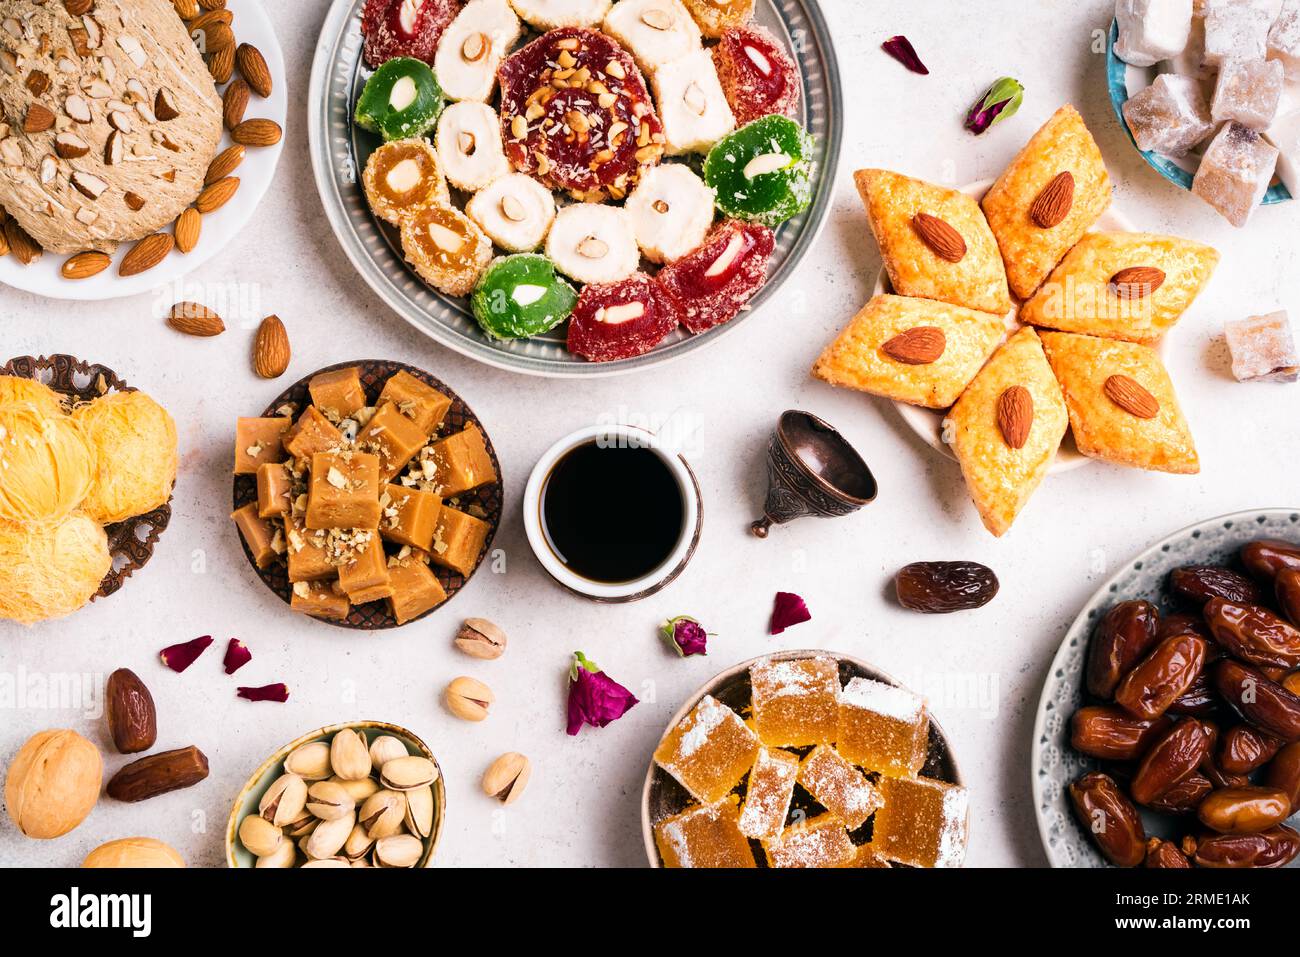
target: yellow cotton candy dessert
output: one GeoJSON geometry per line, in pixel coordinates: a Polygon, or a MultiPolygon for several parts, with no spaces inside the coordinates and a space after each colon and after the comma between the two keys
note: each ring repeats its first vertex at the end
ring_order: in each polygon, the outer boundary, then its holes
{"type": "Polygon", "coordinates": [[[57,522],[21,524],[0,522],[0,617],[27,625],[68,615],[85,605],[96,592],[113,563],[103,528],[83,513],[77,512],[57,522]]]}
{"type": "Polygon", "coordinates": [[[111,524],[147,512],[164,504],[170,496],[177,472],[177,435],[174,421],[164,408],[144,392],[112,392],[74,410],[72,417],[79,423],[96,454],[97,470],[95,480],[82,506],[88,515],[103,524],[111,524]]]}
{"type": "Polygon", "coordinates": [[[94,449],[87,441],[79,424],[63,413],[44,414],[31,403],[15,403],[0,407],[0,520],[19,522],[48,522],[62,519],[79,507],[91,488],[96,464],[94,449]]]}
{"type": "Polygon", "coordinates": [[[0,375],[0,409],[16,404],[24,403],[35,407],[40,414],[47,416],[63,415],[65,411],[59,395],[41,382],[16,376],[0,375]]]}

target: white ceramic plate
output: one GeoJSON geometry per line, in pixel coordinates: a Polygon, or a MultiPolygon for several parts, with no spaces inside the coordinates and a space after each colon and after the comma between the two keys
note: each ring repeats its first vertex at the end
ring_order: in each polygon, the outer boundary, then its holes
{"type": "MultiPolygon", "coordinates": [[[[75,281],[62,278],[59,268],[71,256],[47,253],[30,266],[22,266],[12,255],[0,259],[0,283],[48,298],[84,301],[115,299],[146,292],[176,280],[205,263],[241,234],[271,184],[285,142],[269,148],[248,148],[245,159],[235,174],[241,181],[240,189],[224,207],[203,217],[201,239],[196,248],[186,256],[174,251],[156,268],[128,278],[118,277],[117,266],[132,244],[123,244],[114,255],[114,265],[90,279],[75,281]]],[[[287,128],[287,85],[283,56],[270,21],[259,0],[228,0],[228,7],[234,15],[233,28],[238,42],[253,44],[263,53],[274,81],[272,96],[265,100],[253,94],[245,118],[269,118],[287,128]]],[[[232,143],[227,132],[219,148],[224,149],[232,143]]]]}
{"type": "MultiPolygon", "coordinates": [[[[956,459],[951,446],[943,440],[943,423],[947,411],[935,410],[896,401],[895,406],[906,423],[926,444],[951,459],[956,459]]],[[[1068,430],[1065,438],[1049,469],[1049,475],[1068,471],[1096,461],[1078,452],[1071,434],[1068,430]]],[[[1094,231],[1129,232],[1137,231],[1131,221],[1112,204],[1094,226],[1094,231]]],[[[961,191],[980,201],[995,181],[989,179],[961,187],[961,191]]],[[[872,296],[893,292],[886,271],[882,265],[872,296]]],[[[1016,319],[1018,306],[1005,317],[1009,333],[1020,327],[1016,319]]],[[[1156,348],[1163,358],[1165,352],[1165,339],[1156,348]]]]}

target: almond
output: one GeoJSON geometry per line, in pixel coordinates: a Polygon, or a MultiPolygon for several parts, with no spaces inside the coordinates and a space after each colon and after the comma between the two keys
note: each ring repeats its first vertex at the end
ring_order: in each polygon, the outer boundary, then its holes
{"type": "Polygon", "coordinates": [[[1167,274],[1155,267],[1139,266],[1122,269],[1111,277],[1110,287],[1118,298],[1128,300],[1140,299],[1152,294],[1163,284],[1167,274]]]}
{"type": "Polygon", "coordinates": [[[176,221],[173,232],[177,248],[182,254],[189,254],[197,245],[200,237],[202,217],[198,210],[191,207],[183,211],[176,221]]]}
{"type": "Polygon", "coordinates": [[[89,13],[94,9],[94,0],[64,0],[64,5],[69,14],[75,17],[79,17],[89,13]]]}
{"type": "Polygon", "coordinates": [[[251,119],[238,124],[231,132],[231,137],[234,142],[242,145],[256,147],[269,147],[278,144],[282,137],[282,129],[275,121],[268,119],[251,119]]]}
{"type": "Polygon", "coordinates": [[[218,314],[202,304],[191,302],[178,302],[171,308],[167,321],[168,325],[179,332],[189,335],[203,337],[211,337],[221,334],[225,329],[224,322],[218,314]]]}
{"type": "Polygon", "coordinates": [[[160,88],[155,98],[154,105],[154,114],[159,121],[166,122],[176,118],[181,114],[172,91],[166,88],[160,88]]]}
{"type": "Polygon", "coordinates": [[[1160,408],[1158,400],[1144,387],[1131,377],[1121,374],[1115,374],[1106,379],[1103,390],[1115,405],[1135,416],[1144,419],[1152,419],[1156,417],[1160,408]]]}
{"type": "Polygon", "coordinates": [[[55,114],[46,107],[38,103],[33,103],[29,108],[24,121],[24,132],[29,133],[43,132],[52,128],[55,123],[55,114]]]}
{"type": "Polygon", "coordinates": [[[234,196],[240,185],[240,180],[236,177],[226,177],[204,188],[196,199],[194,206],[202,214],[207,214],[215,211],[223,206],[234,196]]]}
{"type": "Polygon", "coordinates": [[[240,72],[252,90],[263,98],[269,97],[273,89],[273,81],[269,68],[263,55],[258,48],[250,44],[244,43],[238,46],[236,52],[236,63],[240,72]]]}
{"type": "Polygon", "coordinates": [[[0,259],[2,259],[9,254],[9,243],[1,224],[0,226],[0,259]]]}
{"type": "Polygon", "coordinates": [[[198,0],[198,6],[203,10],[207,11],[222,10],[226,9],[226,0],[198,0]]]}
{"type": "Polygon", "coordinates": [[[174,248],[174,241],[171,235],[163,233],[155,233],[139,241],[125,256],[119,266],[118,273],[121,277],[133,276],[147,271],[159,265],[174,248]]]}
{"type": "Polygon", "coordinates": [[[145,198],[134,192],[128,192],[124,194],[124,201],[130,210],[137,212],[143,209],[147,202],[145,198]]]}
{"type": "Polygon", "coordinates": [[[43,252],[41,248],[29,234],[18,224],[17,220],[11,217],[6,220],[4,227],[5,235],[10,250],[22,265],[29,265],[39,259],[43,252]]]}
{"type": "Polygon", "coordinates": [[[221,85],[230,81],[234,71],[235,53],[233,46],[207,56],[206,60],[209,71],[217,85],[221,85]]]}
{"type": "Polygon", "coordinates": [[[906,330],[883,343],[880,350],[896,361],[910,365],[922,365],[932,363],[941,357],[946,347],[946,337],[942,329],[932,326],[917,326],[906,330]]]}
{"type": "Polygon", "coordinates": [[[86,251],[77,254],[65,261],[60,271],[63,278],[71,280],[79,280],[89,278],[105,270],[111,263],[111,257],[103,252],[93,251],[86,251]]]}
{"type": "Polygon", "coordinates": [[[966,244],[960,233],[944,220],[926,213],[917,213],[913,218],[913,225],[919,236],[932,251],[941,258],[952,263],[957,263],[963,258],[967,250],[966,244]]]}
{"type": "Polygon", "coordinates": [[[225,8],[206,11],[195,17],[191,18],[188,25],[192,35],[195,31],[204,30],[211,25],[218,24],[229,26],[233,23],[233,13],[225,8]]]}
{"type": "Polygon", "coordinates": [[[33,70],[28,76],[25,82],[25,86],[32,95],[38,97],[44,94],[48,90],[50,83],[48,75],[40,70],[33,70]]]}
{"type": "Polygon", "coordinates": [[[1031,206],[1030,216],[1034,223],[1044,229],[1050,229],[1060,224],[1067,216],[1072,208],[1075,189],[1075,179],[1070,171],[1061,171],[1042,190],[1031,206]]]}
{"type": "Polygon", "coordinates": [[[253,368],[259,376],[269,379],[277,378],[287,370],[291,355],[290,345],[286,329],[278,316],[272,315],[265,318],[258,329],[253,346],[253,368]]]}
{"type": "Polygon", "coordinates": [[[1021,449],[1025,444],[1031,431],[1034,415],[1034,405],[1031,393],[1024,386],[1016,385],[1008,388],[1001,393],[997,402],[996,416],[999,429],[1007,445],[1013,449],[1021,449]]]}
{"type": "Polygon", "coordinates": [[[60,157],[66,159],[79,158],[88,154],[90,149],[89,145],[76,134],[69,131],[63,131],[56,136],[54,146],[56,154],[60,157]]]}
{"type": "Polygon", "coordinates": [[[205,176],[204,185],[208,186],[230,175],[243,161],[246,151],[244,146],[236,144],[221,152],[211,163],[205,176]]]}
{"type": "MultiPolygon", "coordinates": [[[[190,23],[190,32],[201,52],[211,55],[215,55],[232,47],[236,41],[229,24],[218,19],[205,22],[200,26],[196,24],[212,14],[206,14],[190,23]]],[[[213,11],[213,13],[225,13],[228,11],[213,11]]]]}
{"type": "Polygon", "coordinates": [[[197,0],[172,0],[177,14],[181,19],[190,20],[200,15],[201,11],[200,5],[197,0]]]}
{"type": "Polygon", "coordinates": [[[223,106],[223,120],[227,129],[233,131],[243,120],[250,98],[250,92],[248,84],[242,79],[235,79],[228,85],[222,98],[223,106]]]}

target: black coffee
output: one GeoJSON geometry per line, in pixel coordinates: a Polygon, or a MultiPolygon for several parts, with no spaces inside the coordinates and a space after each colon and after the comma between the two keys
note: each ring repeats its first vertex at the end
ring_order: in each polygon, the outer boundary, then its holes
{"type": "Polygon", "coordinates": [[[682,536],[684,525],[682,494],[673,472],[652,449],[610,446],[602,448],[595,439],[564,454],[552,468],[541,491],[541,521],[550,549],[571,572],[595,582],[615,584],[643,578],[669,557],[682,536]]]}

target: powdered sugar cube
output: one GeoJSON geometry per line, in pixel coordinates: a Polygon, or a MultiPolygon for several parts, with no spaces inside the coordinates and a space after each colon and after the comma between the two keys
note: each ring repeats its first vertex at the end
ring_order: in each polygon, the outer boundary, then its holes
{"type": "Polygon", "coordinates": [[[1216,209],[1235,226],[1244,226],[1267,192],[1278,159],[1278,150],[1266,142],[1258,132],[1235,122],[1225,124],[1206,150],[1193,181],[1193,192],[1216,209]]]}
{"type": "Polygon", "coordinates": [[[1119,29],[1119,37],[1115,47],[1115,54],[1126,62],[1136,66],[1149,66],[1178,54],[1186,47],[1191,26],[1192,0],[1117,0],[1116,13],[1119,29]]]}
{"type": "Polygon", "coordinates": [[[1182,155],[1208,137],[1214,128],[1204,94],[1198,81],[1192,77],[1170,74],[1160,74],[1153,84],[1129,99],[1123,106],[1123,114],[1138,147],[1144,151],[1152,150],[1170,156],[1182,155]]]}
{"type": "Polygon", "coordinates": [[[1203,14],[1193,14],[1188,41],[1183,50],[1162,63],[1160,67],[1161,71],[1195,78],[1204,84],[1207,101],[1213,90],[1214,68],[1205,61],[1205,26],[1203,14]]]}
{"type": "Polygon", "coordinates": [[[1283,64],[1274,60],[1248,60],[1226,59],[1221,65],[1211,108],[1212,117],[1217,122],[1233,120],[1257,130],[1266,129],[1275,118],[1282,95],[1284,73],[1283,64]]]}
{"type": "Polygon", "coordinates": [[[1230,58],[1249,60],[1265,58],[1267,38],[1273,19],[1269,11],[1248,3],[1219,3],[1209,5],[1205,16],[1206,46],[1206,61],[1216,66],[1230,58]]]}
{"type": "Polygon", "coordinates": [[[1300,109],[1280,113],[1265,132],[1266,139],[1280,151],[1276,169],[1277,176],[1291,193],[1293,197],[1300,196],[1300,109]]]}
{"type": "Polygon", "coordinates": [[[1287,312],[1280,311],[1269,314],[1230,321],[1225,325],[1225,336],[1232,360],[1232,373],[1240,381],[1296,382],[1300,375],[1300,361],[1287,312]]]}
{"type": "Polygon", "coordinates": [[[1269,33],[1267,43],[1267,57],[1282,63],[1288,79],[1300,79],[1300,0],[1285,0],[1281,10],[1269,33]]]}

